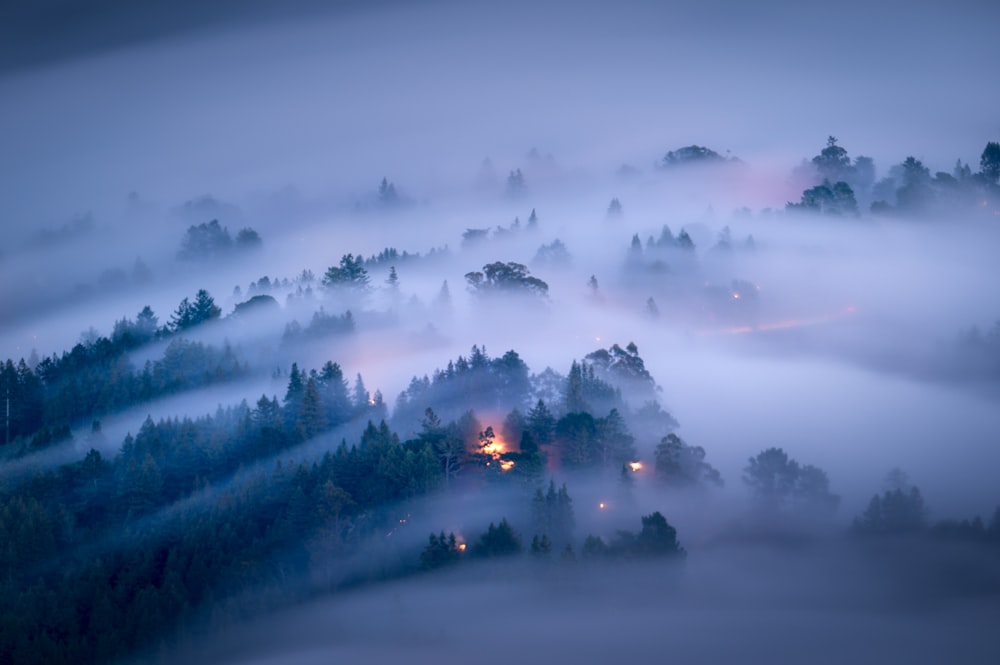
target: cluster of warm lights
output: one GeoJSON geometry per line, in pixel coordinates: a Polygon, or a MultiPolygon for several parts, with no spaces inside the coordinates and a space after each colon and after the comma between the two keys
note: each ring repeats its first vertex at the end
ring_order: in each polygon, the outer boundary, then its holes
{"type": "MultiPolygon", "coordinates": [[[[496,438],[491,440],[488,444],[482,446],[481,450],[483,454],[488,455],[495,461],[499,463],[501,470],[505,472],[511,470],[516,464],[510,460],[501,460],[501,455],[505,452],[506,447],[502,440],[496,438]]],[[[488,461],[487,466],[492,465],[488,461]]]]}
{"type": "Polygon", "coordinates": [[[482,453],[496,457],[504,452],[504,446],[502,442],[495,439],[488,444],[482,447],[482,453]]]}

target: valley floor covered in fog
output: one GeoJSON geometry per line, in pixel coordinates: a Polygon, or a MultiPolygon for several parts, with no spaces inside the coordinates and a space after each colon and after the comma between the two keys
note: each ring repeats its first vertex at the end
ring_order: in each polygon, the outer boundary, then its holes
{"type": "Polygon", "coordinates": [[[84,3],[44,0],[15,8],[0,30],[0,492],[0,664],[69,663],[571,662],[998,663],[1000,612],[1000,268],[1000,88],[986,83],[1000,53],[997,9],[978,3],[846,3],[833,8],[721,2],[625,3],[337,2],[84,3]]]}

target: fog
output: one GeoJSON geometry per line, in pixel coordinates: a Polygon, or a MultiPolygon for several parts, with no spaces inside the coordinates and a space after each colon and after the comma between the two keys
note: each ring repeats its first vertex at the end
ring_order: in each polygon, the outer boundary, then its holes
{"type": "MultiPolygon", "coordinates": [[[[989,662],[999,572],[977,549],[923,552],[909,569],[891,571],[899,551],[854,548],[840,537],[898,467],[924,495],[931,520],[987,518],[1000,502],[994,471],[1000,464],[997,249],[1000,245],[1000,193],[979,171],[983,145],[1000,138],[997,9],[975,0],[793,6],[769,0],[748,7],[730,2],[427,2],[151,3],[143,11],[111,0],[84,9],[67,0],[49,0],[16,9],[0,38],[0,358],[36,363],[116,334],[149,305],[164,332],[128,349],[122,361],[138,373],[167,375],[178,337],[207,350],[201,371],[127,406],[73,415],[70,440],[0,460],[0,490],[79,460],[93,447],[111,459],[147,420],[201,417],[264,397],[284,398],[292,363],[305,372],[335,361],[351,387],[357,375],[404,442],[419,435],[418,423],[392,419],[400,392],[478,346],[495,359],[514,349],[536,378],[531,397],[548,399],[536,377],[550,368],[564,384],[572,363],[595,351],[634,343],[657,388],[642,399],[624,395],[629,410],[651,397],[677,421],[676,432],[720,472],[725,485],[698,493],[663,492],[652,476],[654,449],[667,432],[633,432],[641,470],[625,503],[613,478],[564,470],[555,459],[544,472],[573,495],[578,537],[638,528],[639,516],[661,510],[689,553],[681,563],[463,563],[461,569],[410,577],[430,532],[454,531],[469,542],[504,516],[528,538],[531,487],[483,491],[467,478],[439,495],[387,507],[378,518],[407,520],[392,537],[362,541],[335,574],[289,579],[310,601],[225,626],[203,611],[195,637],[159,655],[190,662],[453,661],[668,659],[713,662],[739,657],[780,662],[989,662]],[[743,478],[749,458],[772,446],[827,473],[838,511],[803,543],[759,541],[743,478]],[[824,180],[811,164],[832,134],[852,159],[872,157],[875,176],[856,191],[858,214],[832,215],[789,209],[824,180]],[[548,287],[541,296],[478,290],[469,275],[495,262],[521,263],[548,287]],[[324,275],[349,254],[364,259],[371,287],[363,294],[324,286],[324,275]],[[929,204],[907,207],[902,163],[912,155],[928,170],[929,204]],[[190,328],[171,323],[204,288],[221,314],[190,328]],[[671,166],[668,151],[705,145],[718,159],[671,166]],[[224,251],[195,238],[215,219],[228,237],[224,251]],[[955,561],[972,571],[955,583],[955,561]],[[775,626],[797,636],[785,644],[775,626]]],[[[208,514],[226,493],[288,460],[307,464],[361,437],[363,417],[209,481],[191,497],[146,518],[150,534],[180,514],[208,514]]],[[[500,432],[506,412],[480,411],[479,422],[500,432]]],[[[100,547],[125,547],[125,529],[100,547]]]]}
{"type": "Polygon", "coordinates": [[[185,653],[186,662],[321,663],[340,658],[361,663],[401,660],[408,662],[550,662],[555,656],[589,664],[624,658],[641,663],[677,658],[689,662],[726,662],[749,657],[781,663],[801,662],[836,663],[845,661],[933,663],[956,657],[966,662],[988,662],[991,630],[997,618],[995,608],[971,600],[943,609],[936,607],[913,609],[898,599],[900,579],[887,581],[879,563],[865,560],[839,561],[831,566],[820,557],[803,569],[802,559],[748,549],[738,552],[739,561],[708,556],[681,571],[641,565],[621,571],[595,566],[554,573],[543,566],[520,570],[475,569],[441,579],[410,581],[363,593],[348,594],[258,622],[220,640],[210,648],[185,653]],[[841,581],[848,576],[864,591],[858,595],[844,593],[841,581]]]}

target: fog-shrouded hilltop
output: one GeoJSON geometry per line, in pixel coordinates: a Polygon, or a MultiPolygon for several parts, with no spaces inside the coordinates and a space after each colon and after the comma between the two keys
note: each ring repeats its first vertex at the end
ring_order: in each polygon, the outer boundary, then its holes
{"type": "Polygon", "coordinates": [[[457,662],[752,662],[995,663],[1000,602],[1000,409],[1000,292],[996,289],[1000,225],[1000,88],[986,83],[1000,52],[994,31],[1000,12],[979,2],[843,4],[833,7],[699,3],[358,2],[188,3],[47,0],[13,9],[0,33],[0,539],[0,663],[457,662]]]}

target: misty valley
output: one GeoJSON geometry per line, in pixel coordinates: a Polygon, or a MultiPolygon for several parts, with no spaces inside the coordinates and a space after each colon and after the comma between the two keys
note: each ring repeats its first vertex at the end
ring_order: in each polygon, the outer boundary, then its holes
{"type": "Polygon", "coordinates": [[[1000,5],[976,0],[845,0],[832,4],[718,0],[647,1],[308,0],[38,0],[5,4],[0,32],[0,665],[426,663],[695,663],[996,665],[1000,660],[1000,86],[995,85],[1000,5]]]}
{"type": "MultiPolygon", "coordinates": [[[[544,175],[551,166],[534,151],[506,177],[477,184],[461,218],[487,220],[517,209],[513,222],[443,231],[426,220],[438,214],[385,179],[331,225],[306,215],[287,231],[336,248],[341,233],[372,252],[345,252],[324,267],[294,264],[278,241],[248,225],[255,214],[205,196],[158,214],[129,207],[145,224],[170,225],[177,237],[171,254],[137,258],[131,272],[104,269],[96,285],[51,283],[8,309],[5,345],[21,349],[20,331],[55,326],[70,301],[97,313],[150,297],[135,314],[91,320],[68,349],[53,348],[65,331],[31,339],[48,346],[2,364],[5,425],[1,479],[0,662],[207,661],[311,662],[317,654],[360,662],[457,658],[490,663],[560,649],[584,660],[613,659],[624,633],[641,661],[665,649],[723,661],[749,649],[765,657],[818,662],[884,658],[902,648],[910,662],[941,662],[960,640],[975,662],[995,624],[1000,590],[1000,496],[996,492],[996,398],[1000,377],[1000,323],[978,325],[1000,309],[957,308],[943,317],[928,316],[920,302],[941,299],[933,283],[963,263],[947,289],[974,288],[995,250],[955,254],[942,239],[987,245],[998,238],[1000,146],[988,143],[976,173],[963,163],[937,176],[911,157],[877,182],[871,158],[854,158],[834,138],[792,173],[808,185],[784,210],[704,212],[694,221],[665,223],[649,192],[672,182],[725,188],[746,174],[747,165],[697,145],[670,151],[649,175],[620,169],[604,186],[623,192],[589,213],[544,175]],[[801,645],[782,651],[751,627],[750,607],[796,625],[801,645]],[[972,405],[936,414],[951,438],[925,444],[917,410],[942,405],[939,393],[972,405]],[[837,405],[855,389],[880,403],[881,422],[837,405]],[[839,630],[858,633],[819,658],[806,647],[833,639],[839,630]],[[220,292],[220,283],[265,271],[272,260],[289,275],[254,277],[220,292]],[[724,630],[728,640],[708,647],[690,635],[724,630]],[[930,276],[904,269],[909,263],[934,260],[930,276]],[[433,246],[395,247],[394,237],[411,242],[444,240],[433,246]],[[856,421],[849,435],[826,421],[856,421]],[[167,314],[159,304],[186,291],[167,314]],[[224,218],[247,225],[233,234],[224,218]]],[[[58,260],[63,245],[114,231],[91,220],[29,237],[22,251],[58,260]]]]}

